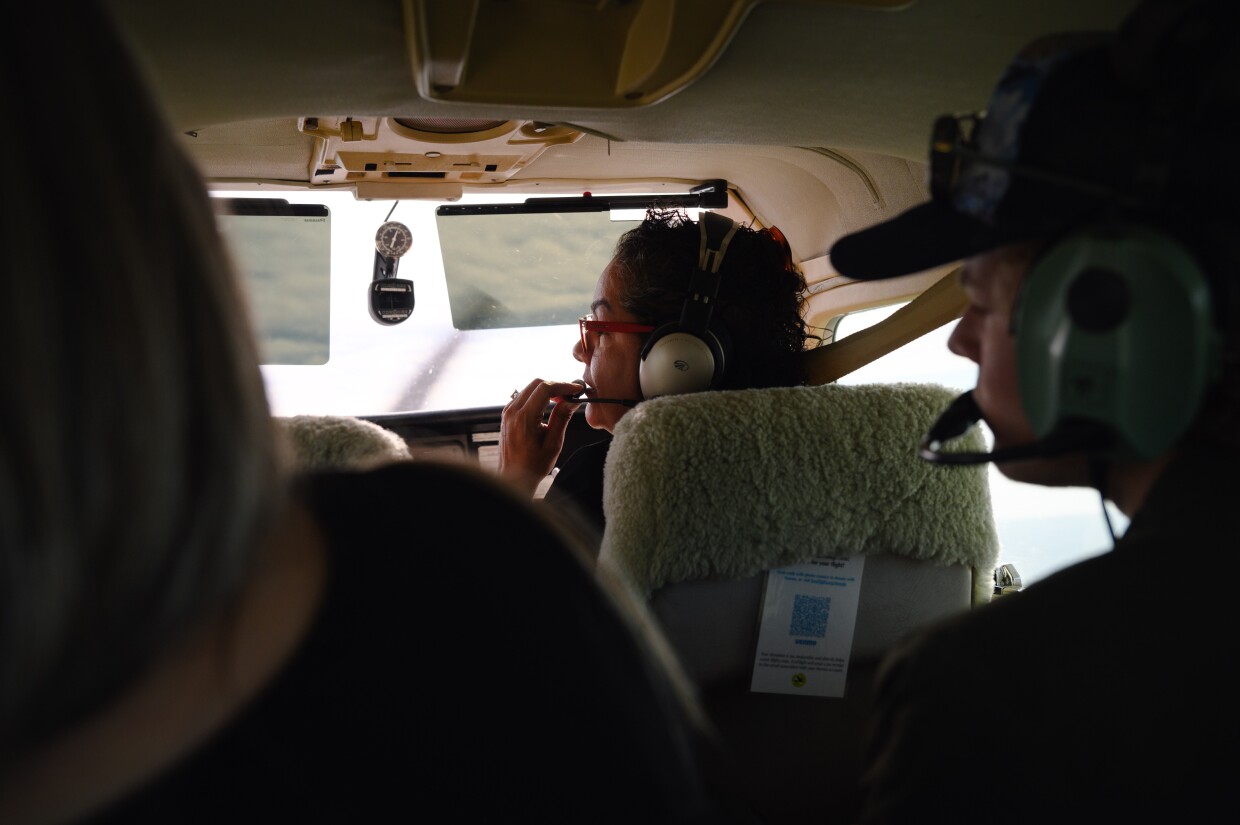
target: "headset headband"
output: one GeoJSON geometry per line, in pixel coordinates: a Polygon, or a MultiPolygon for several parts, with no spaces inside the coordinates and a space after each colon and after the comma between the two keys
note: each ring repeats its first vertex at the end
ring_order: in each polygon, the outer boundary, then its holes
{"type": "Polygon", "coordinates": [[[682,312],[680,327],[685,331],[698,334],[707,331],[720,281],[719,270],[726,254],[727,248],[738,229],[738,225],[727,217],[711,212],[702,212],[699,218],[700,240],[698,266],[691,279],[682,312]]]}

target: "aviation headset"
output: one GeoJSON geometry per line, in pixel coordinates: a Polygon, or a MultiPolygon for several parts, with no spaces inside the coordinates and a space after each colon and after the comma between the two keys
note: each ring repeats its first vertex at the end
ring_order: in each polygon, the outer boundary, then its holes
{"type": "Polygon", "coordinates": [[[970,391],[959,397],[937,420],[919,447],[922,458],[935,463],[963,465],[1083,452],[1101,459],[1152,459],[1173,446],[1196,420],[1208,391],[1222,375],[1223,340],[1214,305],[1228,298],[1214,293],[1215,287],[1194,255],[1174,235],[1145,223],[1117,220],[1087,227],[1064,236],[1038,257],[1025,276],[1012,311],[1010,331],[1015,340],[1016,368],[1021,404],[1036,436],[1033,443],[981,453],[943,451],[945,443],[963,434],[983,417],[970,391]]]}
{"type": "Polygon", "coordinates": [[[642,348],[639,369],[639,382],[643,398],[697,392],[717,387],[725,374],[729,345],[726,330],[712,318],[720,281],[720,269],[731,241],[739,226],[727,217],[711,212],[702,212],[698,221],[700,236],[698,264],[690,280],[680,319],[656,328],[642,348]]]}
{"type": "Polygon", "coordinates": [[[1022,404],[1039,442],[1087,437],[1098,456],[1149,460],[1172,447],[1195,420],[1209,388],[1221,375],[1222,349],[1210,283],[1194,256],[1174,237],[1149,225],[1119,222],[1091,227],[1063,238],[1040,256],[1027,274],[1011,315],[1022,404]]]}
{"type": "MultiPolygon", "coordinates": [[[[1150,223],[1122,212],[1120,217],[1066,235],[1038,258],[1027,274],[1012,315],[1022,405],[1038,439],[1057,439],[1074,430],[1093,436],[1088,451],[1101,458],[1151,459],[1172,447],[1192,426],[1212,385],[1222,377],[1224,327],[1231,323],[1219,310],[1230,313],[1232,298],[1223,279],[1209,277],[1198,256],[1205,248],[1185,246],[1189,236],[1167,231],[1165,219],[1150,223]]],[[[1199,24],[1171,26],[1174,36],[1164,34],[1165,12],[1191,22],[1188,3],[1131,20],[1129,35],[1114,57],[1121,72],[1139,81],[1151,92],[1141,133],[1142,161],[1129,185],[1142,202],[1161,212],[1162,203],[1176,200],[1167,189],[1169,182],[1197,178],[1196,163],[1185,167],[1176,149],[1180,134],[1198,132],[1201,114],[1215,109],[1204,104],[1227,75],[1218,71],[1208,56],[1233,37],[1199,24]],[[1149,59],[1157,50],[1171,47],[1180,53],[1177,61],[1160,64],[1149,59]]],[[[1214,186],[1196,186],[1197,191],[1210,191],[1214,186]]]]}

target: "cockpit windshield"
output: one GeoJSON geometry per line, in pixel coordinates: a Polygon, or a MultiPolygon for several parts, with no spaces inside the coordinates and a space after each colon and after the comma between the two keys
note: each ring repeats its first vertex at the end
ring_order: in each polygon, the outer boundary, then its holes
{"type": "Polygon", "coordinates": [[[214,190],[222,228],[250,290],[251,313],[262,343],[263,373],[274,415],[318,414],[370,415],[458,410],[502,405],[510,388],[525,385],[532,375],[564,380],[580,376],[581,366],[571,356],[579,317],[588,312],[598,274],[607,265],[620,234],[640,221],[645,209],[529,209],[514,205],[515,197],[474,196],[451,203],[418,200],[367,201],[340,190],[294,191],[214,190]],[[379,290],[407,293],[396,297],[411,304],[413,311],[384,316],[375,303],[389,298],[379,290]],[[380,228],[399,226],[398,239],[380,228]]]}

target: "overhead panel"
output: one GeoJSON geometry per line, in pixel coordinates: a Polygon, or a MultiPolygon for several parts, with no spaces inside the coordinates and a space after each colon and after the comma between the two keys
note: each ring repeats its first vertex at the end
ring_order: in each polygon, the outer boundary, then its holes
{"type": "Polygon", "coordinates": [[[481,183],[500,183],[525,168],[550,147],[578,141],[584,133],[568,127],[534,121],[310,116],[299,119],[299,131],[316,138],[308,177],[315,185],[398,183],[409,185],[424,184],[436,190],[435,197],[443,197],[444,184],[481,183]]]}

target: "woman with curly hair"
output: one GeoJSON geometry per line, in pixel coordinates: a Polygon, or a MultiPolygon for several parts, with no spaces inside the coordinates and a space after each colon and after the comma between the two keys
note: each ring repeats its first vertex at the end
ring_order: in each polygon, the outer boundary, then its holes
{"type": "MultiPolygon", "coordinates": [[[[584,366],[582,382],[534,380],[517,392],[502,414],[500,472],[530,495],[557,463],[570,417],[584,403],[589,426],[611,433],[628,410],[647,397],[693,391],[803,385],[806,381],[804,353],[809,336],[802,313],[806,282],[792,262],[789,246],[777,229],[756,230],[734,224],[720,216],[704,213],[700,224],[679,211],[652,210],[641,224],[621,236],[612,259],[600,275],[589,314],[580,321],[581,335],[573,354],[584,366]],[[717,237],[707,238],[712,225],[717,237]]],[[[574,512],[600,534],[604,525],[602,505],[603,472],[609,440],[577,449],[561,468],[545,499],[574,512]]]]}

